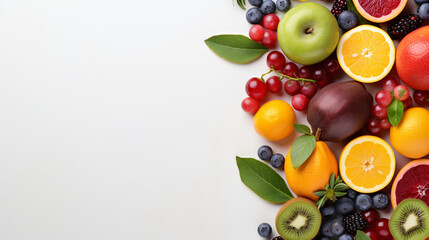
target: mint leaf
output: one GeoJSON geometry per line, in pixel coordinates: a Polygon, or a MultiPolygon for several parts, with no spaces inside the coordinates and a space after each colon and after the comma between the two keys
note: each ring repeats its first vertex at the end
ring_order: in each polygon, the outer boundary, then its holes
{"type": "Polygon", "coordinates": [[[294,169],[296,169],[307,160],[312,153],[315,148],[316,144],[316,140],[314,136],[312,135],[302,135],[295,140],[291,148],[291,159],[294,169]]]}
{"type": "Polygon", "coordinates": [[[247,63],[254,60],[258,58],[270,49],[259,43],[254,41],[247,37],[242,35],[219,35],[213,36],[205,40],[206,45],[214,52],[219,56],[229,61],[236,63],[247,63]]]}
{"type": "Polygon", "coordinates": [[[368,235],[366,235],[363,231],[359,230],[357,230],[356,239],[357,240],[371,240],[368,235]]]}
{"type": "Polygon", "coordinates": [[[311,134],[311,131],[309,127],[305,125],[301,124],[294,123],[294,127],[295,129],[298,133],[307,134],[311,134]]]}
{"type": "Polygon", "coordinates": [[[236,162],[239,170],[241,181],[259,196],[265,200],[274,203],[283,203],[293,198],[293,196],[287,186],[283,178],[269,166],[262,162],[252,158],[243,158],[236,156],[236,162]]]}
{"type": "Polygon", "coordinates": [[[396,98],[393,98],[392,102],[389,105],[387,109],[388,115],[388,120],[391,125],[395,127],[397,126],[402,118],[404,110],[404,108],[403,103],[396,98]]]}
{"type": "Polygon", "coordinates": [[[341,192],[349,189],[348,185],[344,183],[339,183],[335,185],[334,190],[335,191],[341,192]]]}
{"type": "Polygon", "coordinates": [[[323,197],[326,193],[326,191],[322,190],[320,191],[313,192],[315,193],[313,194],[319,197],[323,197]]]}

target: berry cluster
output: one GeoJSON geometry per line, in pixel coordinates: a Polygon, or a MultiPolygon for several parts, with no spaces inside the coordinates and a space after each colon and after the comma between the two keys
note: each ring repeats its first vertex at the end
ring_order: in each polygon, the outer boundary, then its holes
{"type": "Polygon", "coordinates": [[[387,194],[379,192],[372,195],[358,193],[351,189],[349,189],[346,196],[339,198],[334,204],[322,207],[320,211],[322,215],[322,224],[320,231],[321,239],[325,240],[334,239],[352,240],[357,230],[361,230],[369,234],[379,237],[370,239],[392,239],[388,228],[388,224],[385,223],[387,219],[379,219],[379,214],[377,210],[382,210],[388,208],[390,205],[390,200],[387,194]]]}
{"type": "Polygon", "coordinates": [[[272,148],[266,145],[262,145],[258,150],[258,156],[261,160],[270,161],[270,163],[274,168],[283,169],[284,167],[285,158],[282,154],[278,153],[273,154],[273,152],[272,148]]]}
{"type": "Polygon", "coordinates": [[[277,40],[277,36],[275,32],[277,28],[279,21],[279,17],[275,14],[272,13],[264,16],[262,21],[262,25],[258,24],[253,25],[250,29],[249,32],[249,36],[252,40],[260,43],[264,45],[269,48],[273,48],[276,46],[277,40]]]}
{"type": "Polygon", "coordinates": [[[291,6],[291,4],[290,0],[279,0],[275,3],[274,1],[270,0],[250,0],[248,1],[250,5],[254,6],[255,7],[249,9],[246,13],[246,20],[251,24],[258,24],[262,22],[263,20],[264,15],[275,13],[276,9],[276,8],[280,11],[284,11],[282,12],[288,11],[291,6]]]}
{"type": "Polygon", "coordinates": [[[410,89],[406,86],[399,83],[399,81],[391,77],[387,77],[382,80],[382,86],[383,90],[378,91],[375,96],[376,105],[373,106],[372,112],[372,116],[369,120],[367,124],[368,129],[370,134],[375,135],[380,135],[382,130],[389,129],[391,125],[388,119],[388,114],[387,109],[390,104],[394,98],[402,102],[405,110],[412,105],[412,99],[410,96],[410,89]]]}
{"type": "Polygon", "coordinates": [[[420,27],[423,23],[423,20],[417,15],[413,14],[409,14],[409,15],[402,18],[400,18],[396,20],[388,27],[387,32],[393,40],[394,39],[401,39],[407,35],[409,33],[415,30],[420,27]]]}

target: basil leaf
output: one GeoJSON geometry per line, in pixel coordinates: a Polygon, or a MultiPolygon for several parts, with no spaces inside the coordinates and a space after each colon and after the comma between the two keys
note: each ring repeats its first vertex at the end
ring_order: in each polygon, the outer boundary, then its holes
{"type": "Polygon", "coordinates": [[[357,240],[371,240],[368,235],[366,235],[363,231],[359,230],[357,230],[356,239],[357,240]]]}
{"type": "Polygon", "coordinates": [[[326,193],[326,191],[322,190],[320,191],[313,192],[315,193],[313,194],[319,197],[323,197],[326,193]]]}
{"type": "Polygon", "coordinates": [[[353,2],[353,0],[347,0],[347,6],[348,10],[352,11],[357,15],[359,22],[359,24],[364,25],[362,24],[377,25],[374,23],[369,21],[360,15],[360,14],[357,10],[353,2]]]}
{"type": "Polygon", "coordinates": [[[283,178],[269,166],[262,162],[252,158],[243,158],[236,156],[236,160],[242,182],[263,199],[273,203],[283,203],[293,198],[293,196],[287,186],[283,178]]]}
{"type": "Polygon", "coordinates": [[[305,125],[301,124],[294,123],[294,127],[295,129],[298,133],[307,134],[311,134],[311,131],[309,127],[305,125]]]}
{"type": "Polygon", "coordinates": [[[396,98],[393,98],[392,102],[389,105],[387,109],[388,115],[388,120],[391,125],[395,127],[397,126],[402,118],[404,110],[404,108],[403,103],[396,98]]]}
{"type": "Polygon", "coordinates": [[[217,35],[209,38],[205,40],[206,45],[214,52],[219,56],[229,61],[236,63],[247,63],[254,60],[258,58],[270,49],[259,43],[254,41],[247,37],[242,35],[217,35]]]}
{"type": "Polygon", "coordinates": [[[295,140],[291,148],[291,159],[294,169],[296,169],[307,160],[312,153],[315,148],[316,144],[315,136],[311,135],[302,135],[295,140]]]}

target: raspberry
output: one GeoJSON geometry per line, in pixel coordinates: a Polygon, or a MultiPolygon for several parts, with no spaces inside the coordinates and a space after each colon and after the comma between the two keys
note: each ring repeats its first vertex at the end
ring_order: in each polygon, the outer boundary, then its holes
{"type": "Polygon", "coordinates": [[[389,26],[387,31],[389,35],[390,35],[392,39],[401,39],[407,35],[409,33],[415,30],[421,26],[423,22],[423,21],[419,16],[414,14],[411,14],[407,16],[396,20],[391,26],[389,26]]]}
{"type": "Polygon", "coordinates": [[[331,12],[337,19],[338,17],[343,11],[347,10],[347,1],[345,0],[336,0],[333,5],[331,12]]]}
{"type": "Polygon", "coordinates": [[[351,234],[354,235],[356,235],[357,230],[363,230],[366,226],[366,220],[364,220],[362,215],[359,213],[355,212],[355,213],[350,214],[343,218],[343,225],[346,231],[351,234]]]}

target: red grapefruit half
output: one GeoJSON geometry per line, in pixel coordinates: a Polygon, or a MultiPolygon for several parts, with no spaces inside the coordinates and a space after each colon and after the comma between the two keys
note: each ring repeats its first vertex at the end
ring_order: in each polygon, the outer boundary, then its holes
{"type": "Polygon", "coordinates": [[[354,5],[360,14],[366,19],[370,21],[379,23],[388,21],[398,16],[405,7],[407,3],[407,0],[353,0],[354,5]]]}
{"type": "Polygon", "coordinates": [[[419,199],[423,201],[429,206],[429,159],[421,159],[419,160],[414,160],[410,162],[401,169],[397,175],[392,186],[391,195],[391,200],[394,210],[398,204],[405,199],[410,198],[419,199]]]}

